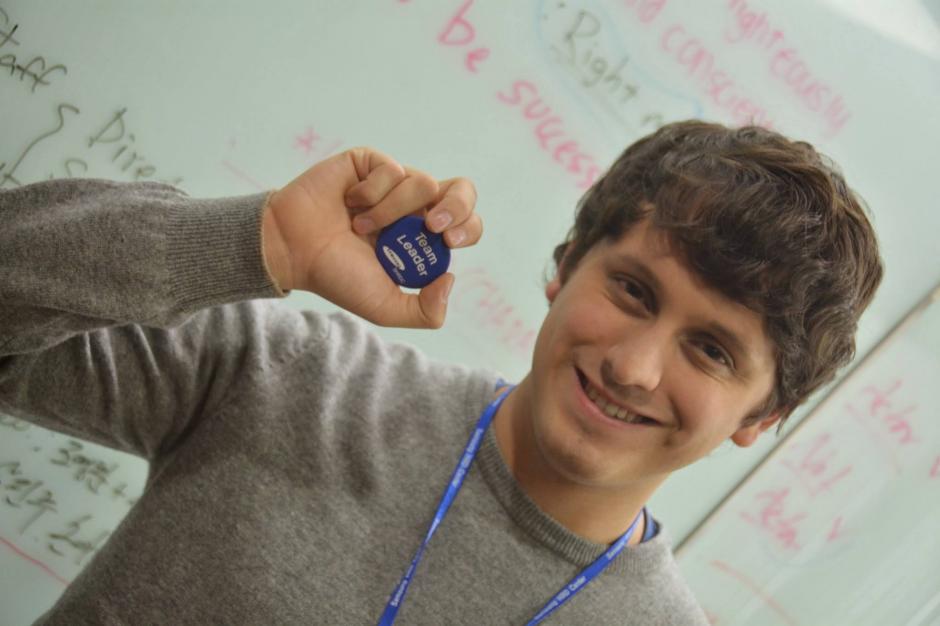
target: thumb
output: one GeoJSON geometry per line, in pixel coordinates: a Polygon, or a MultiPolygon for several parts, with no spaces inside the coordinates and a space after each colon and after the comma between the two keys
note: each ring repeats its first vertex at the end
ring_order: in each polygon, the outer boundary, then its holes
{"type": "Polygon", "coordinates": [[[409,303],[417,309],[412,311],[411,318],[419,323],[419,327],[434,328],[439,328],[443,325],[446,315],[448,298],[455,279],[454,275],[450,273],[445,273],[423,288],[416,297],[412,295],[409,303]]]}

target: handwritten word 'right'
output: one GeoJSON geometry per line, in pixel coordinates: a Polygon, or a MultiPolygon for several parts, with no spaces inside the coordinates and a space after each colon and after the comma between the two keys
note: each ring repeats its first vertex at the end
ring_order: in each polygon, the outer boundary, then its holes
{"type": "Polygon", "coordinates": [[[573,23],[564,34],[562,47],[556,48],[562,60],[568,63],[579,72],[582,85],[589,88],[597,88],[605,92],[619,106],[637,96],[638,87],[635,83],[627,81],[623,75],[623,70],[630,58],[624,54],[616,64],[608,59],[604,53],[598,50],[599,45],[597,41],[603,24],[600,19],[587,11],[582,10],[577,14],[573,23]]]}

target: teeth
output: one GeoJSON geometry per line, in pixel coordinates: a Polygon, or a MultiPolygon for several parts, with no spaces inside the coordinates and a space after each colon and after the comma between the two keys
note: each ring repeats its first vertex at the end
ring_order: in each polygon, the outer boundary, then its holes
{"type": "Polygon", "coordinates": [[[644,416],[630,412],[626,409],[609,402],[604,398],[600,394],[590,383],[586,383],[586,395],[607,415],[616,419],[629,423],[643,423],[645,420],[644,416]]]}

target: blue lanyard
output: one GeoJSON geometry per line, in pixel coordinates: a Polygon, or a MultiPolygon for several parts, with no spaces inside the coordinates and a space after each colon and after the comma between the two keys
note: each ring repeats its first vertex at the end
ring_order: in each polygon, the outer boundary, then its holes
{"type": "MultiPolygon", "coordinates": [[[[481,415],[475,429],[468,442],[464,452],[455,469],[439,504],[433,519],[409,566],[391,596],[377,626],[389,626],[393,624],[424,551],[434,533],[446,515],[449,508],[461,488],[470,466],[482,442],[483,437],[499,407],[512,389],[505,390],[496,400],[489,404],[481,415]]],[[[558,591],[546,605],[528,622],[527,626],[538,624],[567,602],[605,569],[624,548],[645,511],[644,507],[624,534],[601,555],[558,591]]]]}

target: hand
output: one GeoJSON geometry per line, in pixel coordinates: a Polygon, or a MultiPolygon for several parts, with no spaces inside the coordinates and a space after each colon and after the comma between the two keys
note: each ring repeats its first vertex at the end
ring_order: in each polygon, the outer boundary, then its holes
{"type": "Polygon", "coordinates": [[[388,277],[376,257],[375,245],[379,230],[407,214],[421,215],[430,230],[443,233],[445,242],[451,249],[476,244],[482,233],[481,219],[473,212],[477,193],[469,180],[460,178],[438,182],[426,174],[402,166],[388,156],[369,148],[354,148],[318,163],[269,197],[263,219],[263,245],[266,264],[282,290],[299,289],[310,291],[365,319],[384,326],[438,328],[443,324],[449,292],[455,277],[447,272],[416,294],[405,293],[388,277]]]}

